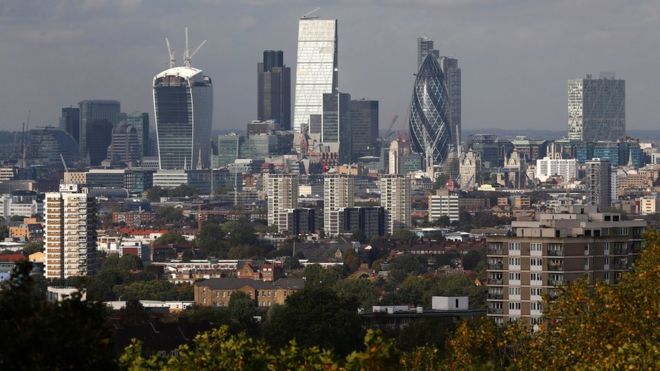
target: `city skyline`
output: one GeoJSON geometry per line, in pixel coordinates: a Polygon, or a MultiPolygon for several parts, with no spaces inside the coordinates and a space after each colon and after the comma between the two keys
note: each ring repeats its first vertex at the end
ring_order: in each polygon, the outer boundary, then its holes
{"type": "MultiPolygon", "coordinates": [[[[659,79],[652,75],[658,41],[651,37],[653,29],[660,29],[660,7],[650,2],[640,1],[620,9],[614,1],[586,2],[576,6],[562,3],[490,5],[480,12],[481,0],[460,4],[441,2],[437,6],[421,0],[404,9],[396,0],[375,8],[369,1],[352,4],[321,4],[320,17],[340,19],[341,91],[351,92],[354,98],[378,99],[381,103],[381,121],[386,122],[396,114],[404,116],[415,67],[415,39],[426,35],[434,41],[441,54],[459,58],[463,72],[463,125],[465,129],[522,127],[532,129],[552,127],[566,122],[566,82],[586,74],[612,70],[627,81],[627,129],[651,129],[657,127],[655,105],[654,87],[659,79]],[[505,86],[508,94],[496,94],[505,86]],[[578,24],[586,15],[591,21],[578,24]]],[[[1,129],[18,130],[31,109],[33,127],[57,123],[60,109],[83,99],[116,99],[126,106],[125,111],[150,111],[149,79],[167,66],[167,54],[162,41],[164,36],[176,36],[188,17],[167,13],[150,1],[88,1],[77,3],[66,1],[7,2],[0,9],[3,26],[13,29],[1,43],[7,64],[20,62],[24,69],[3,72],[4,81],[19,88],[0,90],[1,129]],[[98,75],[106,77],[101,85],[98,75]]],[[[319,3],[294,2],[285,8],[251,2],[230,6],[207,2],[178,9],[201,19],[193,25],[194,33],[209,38],[209,44],[196,63],[222,86],[215,98],[214,130],[241,128],[256,116],[256,78],[253,67],[264,49],[283,50],[293,70],[298,18],[319,3]],[[227,22],[204,22],[205,17],[227,17],[227,22]]],[[[181,46],[180,36],[172,41],[181,46]]]]}

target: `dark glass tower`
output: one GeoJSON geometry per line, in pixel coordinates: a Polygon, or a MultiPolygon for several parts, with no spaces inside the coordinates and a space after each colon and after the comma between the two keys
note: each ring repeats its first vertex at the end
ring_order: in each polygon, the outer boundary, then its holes
{"type": "MultiPolygon", "coordinates": [[[[119,122],[120,116],[120,102],[113,100],[84,100],[79,103],[80,113],[80,121],[79,142],[81,155],[84,157],[93,150],[87,142],[88,138],[92,137],[96,134],[90,127],[93,122],[100,120],[106,121],[113,126],[119,122]]],[[[108,136],[108,146],[111,135],[112,127],[108,136]]]]}
{"type": "Polygon", "coordinates": [[[291,105],[290,68],[285,66],[283,62],[283,51],[276,51],[268,50],[263,52],[263,62],[258,63],[258,119],[262,121],[267,120],[274,120],[278,122],[282,130],[290,130],[291,126],[291,105]]]}
{"type": "Polygon", "coordinates": [[[62,112],[60,120],[60,129],[71,135],[77,144],[80,142],[80,112],[79,108],[71,107],[62,107],[62,112]]]}
{"type": "Polygon", "coordinates": [[[323,94],[323,112],[321,124],[321,142],[326,152],[336,153],[341,164],[350,163],[350,140],[351,126],[350,103],[351,99],[350,94],[344,93],[333,93],[329,94],[323,94]]]}
{"type": "Polygon", "coordinates": [[[89,162],[91,166],[97,166],[101,164],[101,162],[107,158],[108,150],[112,140],[113,124],[107,120],[103,119],[98,119],[88,123],[87,128],[87,152],[89,155],[89,162]]]}
{"type": "Polygon", "coordinates": [[[375,100],[351,100],[350,105],[350,114],[351,130],[350,138],[351,144],[351,161],[356,161],[359,157],[376,155],[376,151],[378,135],[379,117],[379,102],[375,100]]]}
{"type": "Polygon", "coordinates": [[[448,120],[449,106],[449,100],[445,77],[436,58],[432,54],[427,54],[416,76],[410,109],[409,128],[411,140],[411,148],[414,153],[423,153],[429,163],[440,164],[447,158],[449,147],[452,142],[452,136],[448,120]]]}

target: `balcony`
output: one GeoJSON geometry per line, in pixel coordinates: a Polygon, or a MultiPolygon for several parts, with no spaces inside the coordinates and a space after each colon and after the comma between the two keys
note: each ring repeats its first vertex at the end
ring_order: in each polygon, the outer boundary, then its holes
{"type": "Polygon", "coordinates": [[[563,271],[563,264],[561,263],[548,263],[547,271],[563,271]]]}
{"type": "Polygon", "coordinates": [[[559,279],[548,279],[547,281],[547,285],[550,286],[559,286],[563,285],[563,280],[559,279]]]}
{"type": "Polygon", "coordinates": [[[488,254],[491,255],[504,255],[504,250],[502,246],[500,245],[489,245],[488,250],[488,254]]]}
{"type": "Polygon", "coordinates": [[[504,312],[503,308],[488,308],[488,314],[503,314],[504,312]]]}
{"type": "Polygon", "coordinates": [[[496,300],[503,300],[504,298],[504,297],[503,293],[488,293],[487,298],[487,299],[496,300]]]}
{"type": "Polygon", "coordinates": [[[628,255],[629,253],[629,249],[626,247],[616,247],[618,248],[613,248],[611,251],[611,255],[628,255]]]}
{"type": "Polygon", "coordinates": [[[488,270],[503,270],[503,264],[501,263],[492,263],[488,264],[488,270]]]}
{"type": "Polygon", "coordinates": [[[488,285],[503,285],[503,279],[489,278],[487,282],[488,285]]]}
{"type": "Polygon", "coordinates": [[[560,250],[552,249],[548,249],[547,251],[547,255],[550,256],[552,256],[563,257],[563,250],[559,249],[560,250]]]}

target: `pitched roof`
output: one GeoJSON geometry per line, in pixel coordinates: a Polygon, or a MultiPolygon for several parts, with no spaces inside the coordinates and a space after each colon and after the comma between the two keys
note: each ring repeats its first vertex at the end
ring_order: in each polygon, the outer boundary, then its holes
{"type": "Polygon", "coordinates": [[[236,290],[247,286],[252,288],[261,290],[268,289],[300,289],[304,288],[304,280],[292,278],[285,278],[272,282],[268,282],[243,278],[216,278],[200,281],[194,284],[197,286],[204,286],[216,290],[236,290]]]}

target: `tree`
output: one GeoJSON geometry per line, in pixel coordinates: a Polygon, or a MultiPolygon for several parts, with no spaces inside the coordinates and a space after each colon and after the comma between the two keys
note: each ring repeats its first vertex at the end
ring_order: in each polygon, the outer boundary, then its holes
{"type": "Polygon", "coordinates": [[[392,235],[392,239],[401,243],[412,243],[416,237],[414,233],[406,229],[398,229],[394,231],[392,235]]]}
{"type": "Polygon", "coordinates": [[[341,277],[341,273],[337,269],[333,267],[327,268],[327,269],[318,264],[307,265],[303,271],[303,279],[305,279],[305,287],[309,288],[324,287],[330,287],[334,285],[341,277]]]}
{"type": "Polygon", "coordinates": [[[115,295],[123,300],[158,300],[162,301],[173,300],[193,300],[193,289],[191,285],[187,284],[175,284],[162,280],[152,280],[150,281],[139,281],[116,285],[112,289],[115,295]]]}
{"type": "Polygon", "coordinates": [[[253,336],[258,332],[258,324],[254,318],[257,314],[257,302],[244,292],[237,291],[232,293],[227,307],[232,326],[233,332],[237,333],[241,331],[245,331],[249,334],[253,336]]]}
{"type": "Polygon", "coordinates": [[[196,247],[200,249],[202,253],[206,256],[225,257],[227,249],[222,240],[225,238],[226,234],[222,227],[215,223],[204,223],[201,230],[197,235],[194,242],[196,247]]]}
{"type": "Polygon", "coordinates": [[[463,256],[462,261],[463,268],[467,270],[474,270],[479,262],[486,257],[485,251],[481,252],[476,250],[472,250],[463,256]]]}
{"type": "Polygon", "coordinates": [[[162,188],[158,186],[155,186],[145,191],[145,197],[151,202],[159,202],[161,198],[161,197],[165,197],[167,196],[167,192],[162,188]]]}
{"type": "Polygon", "coordinates": [[[26,244],[23,248],[23,253],[26,255],[30,255],[37,252],[43,252],[44,250],[44,246],[43,241],[31,241],[26,244]]]}
{"type": "Polygon", "coordinates": [[[187,242],[187,240],[181,234],[174,232],[167,232],[162,235],[154,241],[155,246],[156,245],[182,244],[187,242]]]}
{"type": "Polygon", "coordinates": [[[378,290],[369,280],[363,279],[352,279],[339,280],[334,286],[335,291],[340,298],[357,302],[359,307],[363,309],[368,309],[372,306],[378,304],[379,294],[378,290]]]}
{"type": "Polygon", "coordinates": [[[127,254],[119,258],[118,264],[118,268],[122,270],[127,272],[131,271],[142,270],[143,266],[142,260],[138,256],[127,254]]]}
{"type": "Polygon", "coordinates": [[[59,303],[51,303],[34,295],[34,282],[31,276],[32,264],[26,261],[18,263],[13,272],[7,288],[0,292],[0,331],[3,335],[0,339],[0,369],[28,370],[49,369],[112,369],[116,367],[115,353],[112,341],[112,331],[107,320],[106,308],[103,304],[89,301],[82,301],[79,294],[75,294],[71,297],[59,303]]]}
{"type": "Polygon", "coordinates": [[[360,242],[362,244],[366,242],[367,240],[367,238],[365,234],[362,230],[357,230],[353,232],[351,236],[351,240],[354,241],[360,242]]]}
{"type": "Polygon", "coordinates": [[[317,346],[321,348],[333,350],[340,354],[347,354],[359,347],[359,341],[363,334],[360,317],[357,313],[358,306],[356,301],[349,299],[342,299],[331,289],[327,287],[306,288],[287,297],[285,305],[278,308],[271,313],[265,325],[265,335],[270,344],[278,348],[283,347],[292,339],[302,346],[307,347],[317,346]]]}
{"type": "Polygon", "coordinates": [[[344,266],[347,269],[348,273],[352,273],[358,270],[360,266],[360,260],[356,252],[352,249],[348,249],[344,254],[343,259],[344,266]]]}

